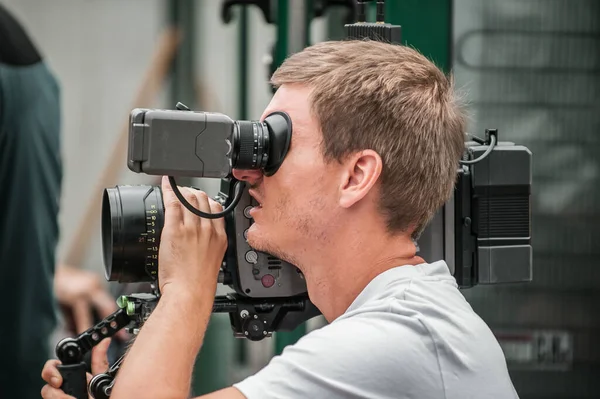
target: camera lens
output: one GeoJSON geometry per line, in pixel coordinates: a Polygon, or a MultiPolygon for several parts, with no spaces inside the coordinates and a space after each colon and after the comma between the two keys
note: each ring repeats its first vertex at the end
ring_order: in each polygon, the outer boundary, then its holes
{"type": "Polygon", "coordinates": [[[264,122],[248,121],[236,121],[234,125],[233,138],[233,151],[231,159],[231,167],[239,169],[262,169],[265,175],[269,176],[275,173],[281,165],[290,147],[292,131],[292,125],[290,117],[286,113],[280,112],[275,112],[265,117],[264,122]]]}
{"type": "Polygon", "coordinates": [[[134,282],[155,281],[158,276],[158,252],[164,219],[164,208],[160,188],[152,186],[119,186],[104,190],[102,209],[102,241],[105,272],[107,281],[134,282]]]}
{"type": "Polygon", "coordinates": [[[267,164],[268,160],[269,134],[266,124],[253,121],[240,121],[236,121],[236,127],[234,133],[234,152],[233,167],[241,169],[257,169],[262,168],[267,164]]]}

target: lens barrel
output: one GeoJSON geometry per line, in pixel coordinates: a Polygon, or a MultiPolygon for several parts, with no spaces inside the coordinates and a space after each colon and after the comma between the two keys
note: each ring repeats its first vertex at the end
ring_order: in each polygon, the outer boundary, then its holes
{"type": "Polygon", "coordinates": [[[158,277],[158,253],[161,233],[164,223],[164,209],[161,190],[158,186],[121,186],[105,189],[103,196],[102,209],[102,241],[105,272],[107,281],[130,282],[136,282],[155,281],[158,277]]]}
{"type": "Polygon", "coordinates": [[[269,143],[269,132],[265,123],[253,121],[244,121],[240,120],[235,122],[233,143],[234,143],[232,166],[239,169],[257,169],[264,168],[268,161],[269,143]]]}

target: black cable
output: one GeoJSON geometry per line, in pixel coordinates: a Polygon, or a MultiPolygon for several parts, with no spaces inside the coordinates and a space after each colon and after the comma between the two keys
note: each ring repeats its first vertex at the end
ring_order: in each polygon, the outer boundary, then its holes
{"type": "Polygon", "coordinates": [[[173,176],[169,176],[168,178],[172,189],[179,200],[189,211],[198,216],[204,218],[211,219],[215,219],[223,217],[232,211],[237,205],[241,199],[242,194],[244,185],[241,181],[235,181],[235,191],[234,198],[230,205],[221,212],[215,213],[206,213],[199,210],[195,208],[187,201],[178,188],[173,176]]]}

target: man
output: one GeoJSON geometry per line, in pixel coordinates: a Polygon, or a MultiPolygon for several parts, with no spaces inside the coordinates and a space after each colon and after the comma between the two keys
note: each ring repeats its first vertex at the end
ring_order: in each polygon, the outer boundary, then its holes
{"type": "MultiPolygon", "coordinates": [[[[310,298],[330,323],[306,335],[255,375],[231,387],[205,396],[213,399],[296,398],[516,398],[502,351],[490,330],[466,302],[444,262],[427,263],[416,255],[414,240],[437,210],[450,198],[464,144],[465,118],[454,96],[452,82],[427,59],[410,48],[369,41],[346,41],[319,43],[288,58],[271,79],[278,89],[262,117],[277,110],[289,113],[293,123],[292,147],[277,173],[268,177],[255,170],[234,170],[235,177],[252,185],[251,194],[261,205],[251,211],[254,222],[248,233],[249,244],[297,265],[305,275],[310,298]]],[[[223,220],[200,219],[184,209],[164,180],[165,222],[159,256],[159,282],[163,296],[132,347],[117,378],[111,397],[186,398],[192,369],[206,329],[215,292],[217,275],[226,245],[223,220]]],[[[42,374],[50,384],[43,389],[44,398],[62,398],[54,361],[49,361],[42,374]]],[[[186,189],[186,199],[205,213],[222,209],[200,191],[186,189]]],[[[93,358],[104,367],[100,349],[93,358]]]]}
{"type": "Polygon", "coordinates": [[[2,192],[0,199],[0,299],[2,305],[2,321],[0,329],[0,398],[37,398],[43,383],[35,369],[43,366],[50,352],[49,340],[56,324],[56,317],[53,284],[55,252],[59,234],[58,217],[62,172],[60,149],[60,91],[54,75],[22,26],[4,7],[0,5],[0,185],[2,192]]]}

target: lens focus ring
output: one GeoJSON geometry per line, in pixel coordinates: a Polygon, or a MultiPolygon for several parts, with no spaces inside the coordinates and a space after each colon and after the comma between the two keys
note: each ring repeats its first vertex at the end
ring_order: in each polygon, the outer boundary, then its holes
{"type": "Polygon", "coordinates": [[[239,140],[239,149],[238,160],[236,168],[243,169],[254,169],[256,161],[255,140],[255,135],[252,122],[246,121],[238,121],[240,131],[239,140]]]}
{"type": "Polygon", "coordinates": [[[149,186],[118,186],[114,188],[106,189],[104,193],[102,211],[102,243],[106,277],[108,281],[132,282],[155,281],[158,276],[158,251],[160,243],[160,236],[164,222],[164,210],[160,188],[149,186]]]}
{"type": "Polygon", "coordinates": [[[268,131],[264,123],[248,121],[237,121],[238,129],[234,145],[234,150],[237,154],[234,154],[235,163],[233,167],[239,169],[258,169],[265,166],[268,158],[268,150],[269,138],[268,131]]]}

